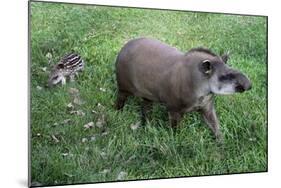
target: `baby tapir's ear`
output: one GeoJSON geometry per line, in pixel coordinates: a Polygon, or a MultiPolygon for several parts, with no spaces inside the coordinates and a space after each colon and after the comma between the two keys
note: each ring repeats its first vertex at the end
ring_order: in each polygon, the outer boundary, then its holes
{"type": "Polygon", "coordinates": [[[205,60],[200,64],[200,68],[199,68],[201,72],[207,75],[210,75],[212,73],[213,69],[213,67],[210,61],[209,60],[205,60]]]}
{"type": "Polygon", "coordinates": [[[57,66],[58,69],[64,69],[64,64],[63,63],[59,63],[57,66]]]}
{"type": "Polygon", "coordinates": [[[227,62],[229,58],[229,53],[225,53],[227,54],[223,54],[221,57],[224,63],[228,63],[227,62]]]}

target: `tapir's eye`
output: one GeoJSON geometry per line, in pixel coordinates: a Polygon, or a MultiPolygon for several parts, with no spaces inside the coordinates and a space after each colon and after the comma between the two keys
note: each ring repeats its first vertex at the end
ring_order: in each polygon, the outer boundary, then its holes
{"type": "Polygon", "coordinates": [[[230,81],[234,79],[235,79],[235,75],[233,74],[226,74],[228,75],[223,75],[219,77],[219,80],[222,81],[230,81]]]}

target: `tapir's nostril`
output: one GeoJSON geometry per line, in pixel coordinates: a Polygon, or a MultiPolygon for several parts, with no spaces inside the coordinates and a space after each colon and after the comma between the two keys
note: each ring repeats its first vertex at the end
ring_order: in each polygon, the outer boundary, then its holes
{"type": "Polygon", "coordinates": [[[235,88],[236,92],[244,92],[245,90],[245,88],[241,85],[237,85],[235,88]]]}

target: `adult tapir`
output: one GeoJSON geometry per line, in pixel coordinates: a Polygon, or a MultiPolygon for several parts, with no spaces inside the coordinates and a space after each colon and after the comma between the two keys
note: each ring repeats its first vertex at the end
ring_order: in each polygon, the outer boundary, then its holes
{"type": "Polygon", "coordinates": [[[128,41],[120,51],[116,60],[116,70],[118,93],[116,104],[117,109],[122,109],[128,96],[132,95],[143,98],[142,111],[142,120],[145,120],[145,117],[153,102],[159,102],[165,105],[169,114],[170,126],[176,127],[184,113],[196,110],[200,112],[208,126],[211,128],[217,139],[221,139],[221,134],[219,128],[219,122],[215,111],[213,98],[214,94],[232,94],[236,92],[243,92],[251,88],[251,83],[245,75],[238,71],[227,66],[228,55],[217,55],[210,50],[205,48],[194,48],[184,53],[175,48],[154,39],[144,38],[139,38],[128,41]]]}

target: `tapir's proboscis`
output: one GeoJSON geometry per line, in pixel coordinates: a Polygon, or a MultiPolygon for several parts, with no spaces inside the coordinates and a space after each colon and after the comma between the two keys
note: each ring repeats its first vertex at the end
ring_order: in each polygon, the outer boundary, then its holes
{"type": "Polygon", "coordinates": [[[214,106],[214,94],[232,94],[238,92],[240,93],[251,89],[251,83],[247,77],[239,71],[229,67],[226,63],[228,59],[228,54],[221,55],[217,55],[207,48],[194,48],[184,53],[175,48],[154,39],[144,38],[139,38],[128,41],[120,51],[116,60],[116,70],[118,93],[116,104],[117,109],[122,109],[128,96],[136,96],[142,98],[142,121],[144,122],[147,114],[151,107],[153,102],[159,102],[166,106],[169,116],[170,126],[176,127],[185,112],[196,111],[200,112],[203,118],[214,134],[217,139],[221,140],[222,136],[220,130],[219,123],[214,106]]]}

